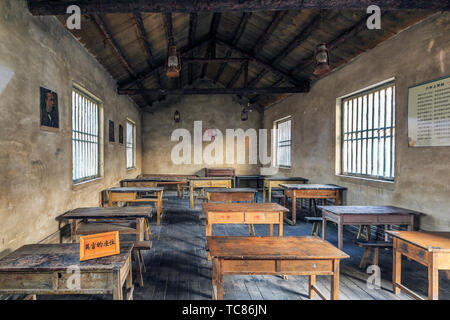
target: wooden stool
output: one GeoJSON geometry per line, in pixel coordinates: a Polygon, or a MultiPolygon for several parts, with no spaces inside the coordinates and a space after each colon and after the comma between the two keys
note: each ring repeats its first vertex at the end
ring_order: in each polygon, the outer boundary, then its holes
{"type": "Polygon", "coordinates": [[[371,252],[372,249],[374,249],[372,264],[378,266],[379,262],[379,248],[386,249],[394,247],[392,242],[380,241],[361,241],[357,240],[359,241],[355,241],[355,244],[362,248],[365,248],[359,267],[361,268],[365,268],[369,263],[369,259],[371,252]]]}
{"type": "Polygon", "coordinates": [[[146,268],[144,260],[141,251],[144,250],[150,250],[152,247],[152,242],[150,241],[138,241],[134,242],[121,242],[125,244],[129,243],[133,243],[134,247],[133,248],[133,258],[134,260],[137,273],[137,276],[139,283],[140,288],[144,287],[143,280],[142,271],[146,273],[146,268]]]}
{"type": "Polygon", "coordinates": [[[311,222],[313,223],[311,235],[315,235],[319,237],[321,236],[321,231],[322,221],[323,221],[322,217],[305,217],[305,219],[307,222],[311,222]]]}

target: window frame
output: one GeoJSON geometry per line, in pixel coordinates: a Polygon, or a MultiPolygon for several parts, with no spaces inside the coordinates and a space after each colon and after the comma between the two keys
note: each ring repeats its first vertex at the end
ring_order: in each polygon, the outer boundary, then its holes
{"type": "MultiPolygon", "coordinates": [[[[373,180],[381,182],[395,182],[396,146],[396,82],[394,77],[385,81],[358,91],[354,93],[341,97],[337,105],[339,109],[339,143],[339,157],[340,157],[338,174],[345,177],[373,180]],[[358,133],[361,133],[361,155],[359,161],[361,172],[363,171],[363,158],[362,153],[364,149],[364,144],[366,144],[366,157],[365,162],[366,172],[368,172],[367,166],[372,164],[368,160],[368,149],[370,139],[375,140],[375,131],[382,131],[376,134],[380,141],[384,138],[383,155],[388,150],[386,146],[386,138],[390,138],[389,156],[390,170],[390,175],[374,175],[350,172],[344,172],[345,150],[344,146],[345,136],[345,115],[344,106],[345,102],[354,99],[363,98],[362,105],[362,109],[364,113],[364,96],[367,96],[367,110],[369,110],[369,96],[373,94],[372,109],[374,109],[375,94],[378,93],[378,118],[381,114],[380,92],[385,89],[384,112],[383,110],[384,120],[384,124],[381,128],[380,124],[376,130],[374,126],[376,124],[372,121],[372,129],[369,129],[367,121],[365,130],[362,124],[360,131],[351,129],[350,134],[356,133],[356,140],[358,140],[358,133]],[[391,126],[387,126],[387,116],[388,104],[385,102],[388,96],[387,91],[388,88],[394,88],[391,92],[391,126]],[[364,137],[363,131],[366,131],[366,137],[364,137]],[[388,135],[387,130],[392,130],[388,135]],[[373,131],[372,132],[369,138],[369,131],[373,131]]],[[[366,112],[366,119],[370,118],[374,121],[374,114],[375,110],[372,110],[372,117],[369,117],[369,112],[366,112]]],[[[383,169],[385,172],[387,159],[385,155],[383,161],[383,169]]],[[[380,155],[378,155],[377,164],[377,169],[380,162],[380,155]]],[[[373,153],[371,153],[371,159],[373,164],[373,153]]],[[[351,159],[353,168],[353,157],[351,159]]],[[[358,158],[358,149],[356,153],[358,158]]],[[[372,141],[372,149],[374,144],[372,141]]],[[[356,168],[359,166],[357,162],[356,168]]]]}
{"type": "Polygon", "coordinates": [[[136,160],[136,123],[130,119],[126,119],[126,123],[125,131],[126,135],[124,143],[125,141],[126,164],[126,168],[127,170],[131,170],[136,169],[136,165],[137,161],[136,160]],[[127,128],[128,124],[132,125],[133,134],[132,151],[132,165],[130,168],[128,165],[128,148],[129,150],[128,143],[128,132],[127,128]]]}
{"type": "Polygon", "coordinates": [[[96,180],[103,177],[103,166],[102,168],[103,154],[102,150],[103,144],[103,130],[102,126],[103,104],[101,100],[87,90],[77,84],[73,84],[71,92],[71,102],[72,108],[71,112],[72,118],[71,129],[72,139],[72,148],[71,146],[72,156],[71,158],[72,162],[72,183],[74,186],[86,183],[92,181],[96,180]],[[74,161],[74,154],[75,152],[73,144],[73,134],[74,130],[73,115],[74,110],[73,97],[74,92],[79,95],[83,97],[93,103],[97,106],[97,126],[98,130],[97,135],[97,173],[94,175],[84,177],[74,180],[74,171],[76,163],[74,161]]]}
{"type": "Polygon", "coordinates": [[[276,129],[275,133],[274,146],[274,151],[275,157],[274,159],[275,167],[283,169],[291,169],[292,167],[292,116],[290,115],[274,121],[274,126],[273,124],[274,129],[276,129]],[[290,121],[290,140],[289,147],[290,161],[290,165],[280,165],[279,163],[278,156],[279,152],[278,137],[278,125],[281,123],[288,122],[286,121],[290,121]]]}

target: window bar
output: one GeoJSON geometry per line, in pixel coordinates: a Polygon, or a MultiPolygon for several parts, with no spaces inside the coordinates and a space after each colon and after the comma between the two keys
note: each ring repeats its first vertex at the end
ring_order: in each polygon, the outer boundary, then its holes
{"type": "Polygon", "coordinates": [[[372,97],[372,106],[371,110],[372,118],[372,127],[371,132],[372,130],[371,142],[372,140],[371,147],[371,175],[374,175],[374,150],[375,126],[375,117],[374,119],[375,113],[375,92],[373,92],[372,97]]]}
{"type": "Polygon", "coordinates": [[[391,95],[391,151],[391,170],[390,175],[392,179],[394,176],[394,166],[395,162],[394,161],[395,153],[394,151],[395,145],[394,141],[395,137],[394,133],[395,127],[394,129],[395,123],[395,118],[394,120],[395,114],[395,101],[394,97],[395,93],[395,86],[392,86],[391,95]]]}
{"type": "Polygon", "coordinates": [[[354,109],[355,107],[356,111],[354,119],[355,124],[354,137],[355,141],[354,156],[354,168],[353,172],[357,174],[358,168],[358,124],[359,116],[358,101],[359,100],[355,99],[353,101],[354,109]]]}
{"type": "Polygon", "coordinates": [[[362,164],[362,158],[363,146],[362,148],[363,140],[363,112],[364,114],[363,105],[363,98],[361,97],[359,98],[358,99],[358,106],[360,110],[360,116],[358,120],[360,128],[359,135],[360,135],[359,144],[360,148],[359,159],[359,165],[360,165],[359,169],[359,174],[362,174],[362,169],[363,171],[362,164]]]}
{"type": "Polygon", "coordinates": [[[387,149],[386,144],[387,124],[387,87],[384,91],[384,133],[383,152],[383,176],[386,177],[386,159],[387,155],[386,153],[387,149]]]}
{"type": "Polygon", "coordinates": [[[377,133],[378,131],[377,138],[378,142],[377,147],[377,174],[375,175],[380,176],[380,149],[381,131],[381,98],[380,91],[377,91],[378,97],[378,128],[377,133]]]}
{"type": "Polygon", "coordinates": [[[348,167],[348,173],[352,173],[353,172],[352,168],[353,170],[353,104],[352,100],[349,100],[348,105],[349,103],[349,124],[350,128],[349,135],[349,140],[350,160],[350,164],[348,167]],[[350,110],[351,112],[351,119],[350,116],[350,110]]]}
{"type": "Polygon", "coordinates": [[[369,144],[368,146],[369,140],[369,97],[367,94],[364,96],[366,108],[366,137],[365,141],[366,147],[366,160],[365,158],[366,167],[365,174],[369,174],[368,169],[368,150],[369,144]]]}

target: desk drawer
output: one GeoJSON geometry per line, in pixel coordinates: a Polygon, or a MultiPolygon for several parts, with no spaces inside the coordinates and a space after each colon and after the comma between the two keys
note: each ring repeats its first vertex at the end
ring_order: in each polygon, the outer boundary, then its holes
{"type": "Polygon", "coordinates": [[[395,224],[409,224],[411,223],[411,219],[409,215],[387,215],[385,216],[379,216],[379,221],[380,223],[395,224]]]}
{"type": "Polygon", "coordinates": [[[110,200],[113,201],[124,201],[135,200],[136,198],[136,197],[135,193],[122,193],[110,192],[109,195],[110,200]]]}
{"type": "Polygon", "coordinates": [[[378,223],[378,218],[377,216],[367,215],[346,215],[344,216],[343,217],[343,222],[345,223],[364,224],[378,223]]]}
{"type": "Polygon", "coordinates": [[[280,219],[279,220],[279,215],[278,213],[264,212],[252,212],[248,213],[245,213],[245,222],[248,223],[278,223],[280,219]]]}
{"type": "Polygon", "coordinates": [[[213,213],[208,213],[208,219],[209,223],[244,223],[244,213],[242,212],[215,212],[213,213]]]}

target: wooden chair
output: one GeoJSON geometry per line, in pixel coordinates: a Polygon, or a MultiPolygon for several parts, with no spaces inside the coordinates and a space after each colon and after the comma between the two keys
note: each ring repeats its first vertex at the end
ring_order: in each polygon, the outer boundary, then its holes
{"type": "Polygon", "coordinates": [[[126,244],[133,243],[133,261],[134,259],[136,269],[138,282],[140,287],[144,287],[143,280],[142,272],[146,272],[146,268],[144,260],[142,256],[142,252],[140,251],[146,250],[150,250],[152,247],[152,242],[150,241],[137,241],[133,242],[123,242],[121,243],[126,244]]]}
{"type": "Polygon", "coordinates": [[[372,241],[356,240],[354,243],[360,247],[365,249],[359,266],[361,268],[365,268],[370,262],[369,260],[372,249],[373,249],[373,253],[372,264],[378,266],[379,262],[379,249],[388,249],[393,247],[393,243],[392,242],[382,241],[372,241]]]}
{"type": "Polygon", "coordinates": [[[322,221],[323,221],[322,217],[308,217],[309,216],[305,217],[305,219],[307,222],[311,222],[313,223],[311,235],[315,235],[319,237],[321,236],[322,221]]]}

